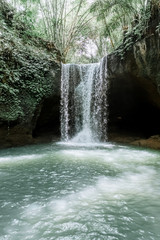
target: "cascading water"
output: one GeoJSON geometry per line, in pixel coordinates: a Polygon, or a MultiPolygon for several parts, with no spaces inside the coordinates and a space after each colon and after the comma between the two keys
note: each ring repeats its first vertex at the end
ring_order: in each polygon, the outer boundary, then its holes
{"type": "Polygon", "coordinates": [[[64,140],[68,140],[72,137],[73,144],[69,142],[69,146],[63,142],[36,145],[0,150],[0,240],[96,240],[160,240],[160,216],[159,212],[160,206],[160,152],[155,150],[147,150],[137,147],[121,146],[117,144],[105,143],[92,143],[95,141],[106,139],[107,117],[107,104],[106,93],[107,89],[106,76],[106,61],[104,60],[99,64],[80,65],[70,64],[62,65],[62,113],[61,117],[62,136],[64,140]],[[92,141],[91,144],[76,144],[75,141],[92,141]]]}
{"type": "Polygon", "coordinates": [[[107,81],[106,68],[107,59],[105,56],[100,63],[86,64],[62,64],[61,92],[61,132],[62,140],[67,141],[71,138],[71,141],[76,142],[95,142],[104,140],[105,142],[107,139],[107,81]]]}

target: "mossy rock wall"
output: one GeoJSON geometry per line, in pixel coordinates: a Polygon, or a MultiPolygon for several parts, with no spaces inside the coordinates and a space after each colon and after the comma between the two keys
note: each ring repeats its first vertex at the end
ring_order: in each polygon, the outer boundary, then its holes
{"type": "Polygon", "coordinates": [[[125,52],[123,60],[116,52],[108,56],[108,79],[110,87],[109,88],[109,127],[111,139],[114,134],[117,136],[124,132],[131,136],[142,136],[146,138],[155,135],[160,134],[160,39],[158,33],[155,32],[136,42],[129,51],[125,52]]]}
{"type": "MultiPolygon", "coordinates": [[[[55,120],[55,124],[51,127],[51,131],[57,130],[57,126],[59,118],[59,113],[57,116],[57,108],[59,108],[60,92],[60,62],[59,64],[60,57],[58,51],[55,49],[54,44],[43,40],[37,37],[30,37],[24,29],[18,30],[16,28],[13,24],[13,19],[14,11],[7,7],[9,6],[4,4],[0,11],[0,91],[0,147],[7,146],[21,145],[33,142],[33,137],[32,139],[33,132],[37,125],[37,121],[41,114],[41,110],[45,108],[46,99],[53,99],[55,104],[55,111],[52,110],[52,115],[55,120]]],[[[44,126],[48,124],[47,120],[44,124],[41,121],[40,126],[44,126]]]]}

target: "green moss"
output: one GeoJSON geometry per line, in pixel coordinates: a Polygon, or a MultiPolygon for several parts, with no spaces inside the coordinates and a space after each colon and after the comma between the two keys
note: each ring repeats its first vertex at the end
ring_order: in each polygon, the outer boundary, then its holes
{"type": "Polygon", "coordinates": [[[59,65],[60,64],[56,63],[57,59],[57,52],[53,47],[50,51],[48,48],[48,43],[38,38],[28,36],[25,31],[21,31],[21,32],[14,28],[14,24],[11,24],[14,18],[12,13],[12,18],[7,20],[8,22],[5,21],[5,16],[8,14],[9,10],[4,10],[8,12],[7,13],[1,10],[0,11],[0,81],[0,121],[17,121],[22,123],[28,121],[33,117],[35,110],[40,103],[48,96],[53,95],[54,89],[55,87],[54,82],[54,78],[51,74],[51,69],[54,69],[54,72],[59,69],[59,65]]]}

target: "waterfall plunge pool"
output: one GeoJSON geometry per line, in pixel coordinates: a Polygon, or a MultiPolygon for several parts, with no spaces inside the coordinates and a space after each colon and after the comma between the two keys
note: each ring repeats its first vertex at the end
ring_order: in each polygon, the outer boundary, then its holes
{"type": "Polygon", "coordinates": [[[151,150],[141,149],[110,144],[102,145],[76,146],[68,144],[57,144],[31,146],[0,151],[0,240],[99,240],[160,240],[160,152],[151,150]]]}

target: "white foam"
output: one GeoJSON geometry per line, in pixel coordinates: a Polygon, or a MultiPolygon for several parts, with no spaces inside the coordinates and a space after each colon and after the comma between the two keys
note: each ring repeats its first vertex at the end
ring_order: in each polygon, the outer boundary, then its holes
{"type": "Polygon", "coordinates": [[[14,156],[10,155],[8,156],[0,157],[0,164],[4,164],[15,163],[26,162],[41,158],[42,158],[46,155],[44,154],[29,154],[25,155],[20,155],[14,156]]]}

